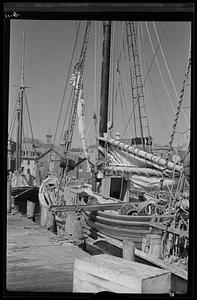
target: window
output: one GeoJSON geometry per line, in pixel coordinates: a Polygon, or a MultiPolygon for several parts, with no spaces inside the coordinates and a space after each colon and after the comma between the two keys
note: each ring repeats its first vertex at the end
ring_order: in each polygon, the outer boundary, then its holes
{"type": "Polygon", "coordinates": [[[28,167],[27,172],[29,175],[30,173],[30,169],[28,167]]]}
{"type": "Polygon", "coordinates": [[[28,158],[27,163],[29,166],[30,164],[30,160],[28,158]]]}

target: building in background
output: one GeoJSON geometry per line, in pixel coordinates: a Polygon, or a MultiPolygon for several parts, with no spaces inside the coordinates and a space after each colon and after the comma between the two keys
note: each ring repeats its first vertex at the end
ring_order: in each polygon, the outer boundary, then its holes
{"type": "MultiPolygon", "coordinates": [[[[46,135],[46,140],[42,141],[38,139],[33,139],[26,137],[23,138],[22,145],[21,167],[24,175],[36,177],[37,167],[39,171],[39,179],[40,183],[44,179],[49,175],[59,176],[61,173],[60,163],[60,159],[64,156],[64,142],[58,146],[54,145],[52,141],[52,135],[49,130],[46,135]]],[[[85,160],[74,169],[69,172],[70,176],[77,179],[86,178],[89,182],[91,179],[91,165],[85,160]]],[[[12,141],[8,141],[8,170],[14,171],[16,168],[16,142],[12,141]]],[[[71,148],[70,153],[70,158],[76,163],[80,162],[84,158],[82,148],[71,148]]],[[[88,159],[94,164],[96,160],[96,146],[94,145],[89,147],[88,148],[88,159]]]]}

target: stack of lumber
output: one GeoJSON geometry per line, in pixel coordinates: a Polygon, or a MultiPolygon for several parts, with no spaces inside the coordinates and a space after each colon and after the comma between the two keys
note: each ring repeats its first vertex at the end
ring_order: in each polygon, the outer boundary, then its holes
{"type": "Polygon", "coordinates": [[[155,293],[159,294],[170,293],[171,287],[171,273],[165,270],[135,262],[109,255],[104,254],[101,254],[81,259],[76,259],[74,265],[73,288],[73,292],[78,292],[95,293],[104,291],[108,291],[116,293],[155,293]]]}

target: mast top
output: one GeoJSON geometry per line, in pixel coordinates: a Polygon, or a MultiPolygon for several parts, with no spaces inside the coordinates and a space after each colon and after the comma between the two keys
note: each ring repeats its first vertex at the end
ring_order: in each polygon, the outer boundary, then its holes
{"type": "Polygon", "coordinates": [[[24,66],[25,52],[25,33],[23,30],[23,49],[21,63],[21,81],[20,88],[23,89],[24,89],[24,66]]]}

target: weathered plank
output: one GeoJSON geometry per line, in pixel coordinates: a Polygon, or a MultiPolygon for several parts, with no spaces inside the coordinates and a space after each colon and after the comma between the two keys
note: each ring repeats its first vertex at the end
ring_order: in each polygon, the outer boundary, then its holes
{"type": "Polygon", "coordinates": [[[124,203],[111,203],[107,204],[105,203],[101,203],[103,204],[80,205],[75,205],[57,206],[51,206],[50,209],[51,211],[56,212],[69,212],[82,210],[89,211],[106,210],[117,210],[121,208],[123,204],[124,203]]]}
{"type": "Polygon", "coordinates": [[[125,239],[127,238],[123,239],[123,258],[131,261],[135,261],[135,245],[131,239],[125,239]]]}
{"type": "Polygon", "coordinates": [[[56,292],[72,292],[73,286],[73,278],[74,262],[76,258],[82,258],[90,255],[71,243],[65,242],[63,246],[61,246],[62,242],[60,243],[53,238],[58,237],[48,230],[19,215],[9,215],[7,225],[7,269],[6,267],[7,274],[6,287],[7,291],[56,292]]]}
{"type": "Polygon", "coordinates": [[[96,292],[100,292],[105,290],[117,293],[130,293],[130,288],[127,287],[120,284],[118,284],[112,281],[107,280],[97,276],[92,276],[92,275],[79,270],[80,269],[76,269],[74,273],[74,277],[73,282],[74,280],[73,288],[73,292],[91,292],[89,293],[96,292]]]}
{"type": "Polygon", "coordinates": [[[83,277],[87,284],[88,277],[90,280],[87,290],[84,286],[84,292],[90,292],[91,286],[93,284],[93,288],[92,292],[96,292],[95,291],[96,286],[98,286],[98,291],[104,290],[121,293],[162,293],[169,293],[171,288],[171,273],[164,270],[135,262],[130,261],[120,258],[109,255],[96,255],[95,256],[82,259],[76,259],[74,266],[74,274],[73,287],[74,291],[80,292],[80,288],[82,284],[83,277]]]}

